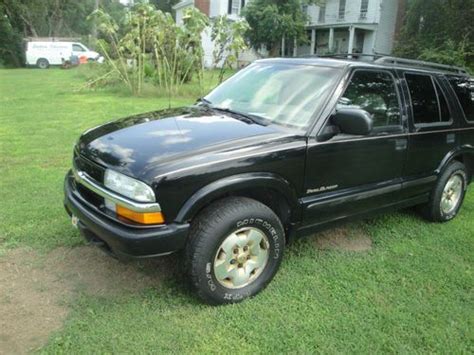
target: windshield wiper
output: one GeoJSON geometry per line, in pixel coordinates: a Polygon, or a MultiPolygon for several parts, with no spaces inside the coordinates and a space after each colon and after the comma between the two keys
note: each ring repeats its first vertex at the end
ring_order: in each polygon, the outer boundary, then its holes
{"type": "Polygon", "coordinates": [[[212,102],[208,100],[203,97],[199,98],[197,101],[197,103],[201,103],[205,105],[206,106],[211,107],[212,103],[212,102]]]}
{"type": "Polygon", "coordinates": [[[245,113],[228,108],[224,108],[220,107],[212,106],[209,105],[209,107],[215,110],[224,112],[232,114],[245,119],[248,123],[253,123],[258,124],[263,126],[267,126],[269,123],[266,119],[260,116],[252,114],[245,113]]]}

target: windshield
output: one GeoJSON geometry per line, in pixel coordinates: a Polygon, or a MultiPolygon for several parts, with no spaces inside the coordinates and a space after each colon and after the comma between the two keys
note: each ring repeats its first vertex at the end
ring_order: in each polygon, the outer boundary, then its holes
{"type": "Polygon", "coordinates": [[[214,108],[227,109],[262,118],[272,123],[304,129],[311,123],[312,116],[320,107],[339,76],[339,70],[334,68],[276,63],[256,63],[242,70],[212,91],[205,99],[214,108]]]}

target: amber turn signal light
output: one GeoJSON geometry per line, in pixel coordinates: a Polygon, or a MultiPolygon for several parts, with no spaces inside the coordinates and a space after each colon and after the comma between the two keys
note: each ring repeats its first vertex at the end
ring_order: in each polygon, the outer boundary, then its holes
{"type": "Polygon", "coordinates": [[[163,214],[160,212],[154,212],[144,213],[136,212],[119,205],[116,205],[116,211],[117,215],[138,223],[143,224],[162,224],[165,222],[163,214]]]}

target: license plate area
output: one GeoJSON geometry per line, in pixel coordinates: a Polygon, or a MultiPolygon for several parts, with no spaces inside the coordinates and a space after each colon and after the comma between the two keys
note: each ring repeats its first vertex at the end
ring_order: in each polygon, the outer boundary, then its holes
{"type": "Polygon", "coordinates": [[[74,215],[72,215],[71,218],[71,223],[74,228],[78,228],[79,221],[78,217],[77,217],[74,215]]]}

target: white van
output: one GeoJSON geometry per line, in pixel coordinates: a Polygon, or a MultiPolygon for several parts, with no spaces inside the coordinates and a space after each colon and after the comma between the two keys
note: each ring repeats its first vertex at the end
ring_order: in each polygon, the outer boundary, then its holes
{"type": "Polygon", "coordinates": [[[88,61],[95,61],[102,62],[103,58],[97,52],[89,50],[85,45],[77,42],[59,42],[55,41],[41,42],[32,41],[27,42],[26,53],[26,65],[34,65],[42,69],[46,69],[51,65],[61,65],[63,61],[70,60],[71,56],[86,57],[88,61]]]}

